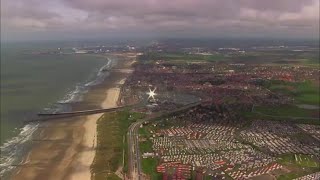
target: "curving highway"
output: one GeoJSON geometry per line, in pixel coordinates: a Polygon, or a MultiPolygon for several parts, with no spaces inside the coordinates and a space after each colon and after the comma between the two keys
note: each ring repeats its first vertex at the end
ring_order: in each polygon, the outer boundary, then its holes
{"type": "Polygon", "coordinates": [[[141,157],[139,149],[139,136],[138,132],[140,125],[146,122],[163,116],[167,116],[177,112],[181,111],[197,106],[201,104],[200,102],[195,102],[197,103],[192,103],[184,106],[175,110],[163,113],[157,113],[150,116],[140,121],[134,123],[130,125],[127,135],[128,145],[128,154],[129,152],[128,161],[128,178],[131,180],[138,180],[143,179],[142,176],[141,163],[140,159],[141,157]]]}

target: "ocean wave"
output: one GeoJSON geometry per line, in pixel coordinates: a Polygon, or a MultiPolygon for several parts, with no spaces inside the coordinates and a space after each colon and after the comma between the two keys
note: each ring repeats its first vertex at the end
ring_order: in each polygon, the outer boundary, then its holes
{"type": "MultiPolygon", "coordinates": [[[[0,164],[0,180],[1,178],[5,179],[20,162],[23,157],[31,145],[29,142],[32,137],[33,133],[37,130],[39,124],[31,123],[24,126],[23,128],[19,129],[20,134],[12,138],[6,142],[0,147],[1,151],[0,164]]],[[[114,64],[114,60],[108,58],[107,63],[100,68],[89,80],[84,83],[76,85],[74,89],[66,94],[62,99],[51,105],[43,109],[43,111],[48,112],[52,112],[52,113],[56,112],[69,111],[71,106],[67,106],[68,104],[82,101],[84,94],[88,92],[91,87],[99,84],[103,82],[108,75],[109,77],[109,71],[114,64]]]]}
{"type": "Polygon", "coordinates": [[[82,95],[88,91],[85,87],[86,86],[80,85],[76,85],[75,89],[67,93],[62,99],[58,101],[59,104],[63,104],[70,103],[78,102],[82,101],[82,95]]]}
{"type": "Polygon", "coordinates": [[[57,102],[61,104],[64,103],[70,103],[81,102],[83,99],[83,95],[88,92],[89,88],[96,85],[100,84],[104,81],[107,76],[109,76],[109,72],[108,72],[112,67],[113,63],[113,59],[111,59],[107,58],[107,63],[99,69],[99,70],[94,77],[90,79],[86,82],[84,84],[80,84],[76,85],[75,89],[67,93],[61,100],[57,102]]]}
{"type": "Polygon", "coordinates": [[[31,123],[24,126],[24,127],[20,129],[20,132],[18,136],[14,137],[8,141],[3,144],[0,148],[1,149],[0,166],[0,177],[5,177],[9,171],[15,168],[15,166],[19,164],[19,160],[22,157],[18,157],[18,155],[22,156],[26,150],[27,147],[26,144],[31,138],[33,134],[37,129],[38,128],[38,124],[31,123]]]}
{"type": "Polygon", "coordinates": [[[113,60],[108,58],[107,60],[108,60],[106,64],[102,67],[100,69],[97,74],[95,79],[86,83],[85,86],[88,87],[97,85],[102,83],[107,76],[109,76],[109,71],[112,67],[113,60]]]}
{"type": "Polygon", "coordinates": [[[101,67],[97,73],[83,84],[77,84],[74,90],[71,91],[66,94],[62,99],[57,102],[58,104],[53,105],[49,108],[45,109],[46,111],[55,112],[66,110],[66,107],[62,105],[65,104],[81,102],[83,99],[84,94],[86,94],[92,86],[98,85],[102,83],[105,79],[110,74],[109,71],[112,67],[114,63],[114,59],[107,58],[107,63],[101,67]]]}

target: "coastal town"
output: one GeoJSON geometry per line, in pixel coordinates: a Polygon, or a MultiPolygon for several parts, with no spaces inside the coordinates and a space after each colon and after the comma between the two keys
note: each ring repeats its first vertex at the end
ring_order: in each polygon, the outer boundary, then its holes
{"type": "MultiPolygon", "coordinates": [[[[70,114],[84,116],[88,120],[84,129],[78,129],[88,134],[84,146],[89,146],[76,162],[81,162],[83,167],[90,169],[90,174],[79,171],[73,173],[73,178],[87,177],[91,175],[93,179],[168,180],[249,179],[298,179],[320,179],[320,154],[319,93],[319,66],[316,61],[318,51],[312,47],[278,46],[256,47],[192,47],[180,46],[167,43],[155,42],[148,46],[136,46],[132,44],[59,48],[53,51],[32,52],[41,55],[69,55],[107,58],[108,66],[100,68],[99,73],[113,74],[103,84],[94,86],[90,91],[94,92],[85,97],[86,101],[77,103],[70,114]],[[96,104],[97,100],[106,97],[102,104],[96,104]],[[89,157],[93,162],[83,161],[89,157]],[[111,89],[104,90],[112,83],[111,89]]],[[[42,130],[39,139],[45,139],[46,130],[42,130]]],[[[29,170],[22,167],[21,175],[29,170]]],[[[42,144],[42,150],[47,150],[47,146],[42,144]]],[[[76,129],[68,130],[70,132],[75,133],[76,129]]],[[[58,116],[59,112],[50,115],[58,116]]],[[[55,161],[55,155],[50,160],[55,161]]],[[[79,117],[77,121],[84,120],[79,117]]]]}
{"type": "Polygon", "coordinates": [[[51,0],[1,0],[1,36],[0,127],[0,180],[320,180],[320,4],[320,0],[51,0]]]}
{"type": "MultiPolygon", "coordinates": [[[[199,180],[212,179],[316,179],[320,177],[319,167],[320,161],[320,143],[319,106],[318,86],[320,69],[316,66],[311,66],[315,61],[305,61],[304,56],[313,57],[317,51],[312,47],[269,46],[261,47],[182,47],[167,43],[154,43],[150,46],[145,47],[130,45],[83,47],[79,48],[72,48],[71,54],[112,54],[135,59],[132,65],[131,73],[121,87],[118,105],[124,106],[133,105],[130,109],[136,113],[143,114],[146,118],[135,120],[129,128],[127,136],[128,146],[126,159],[129,167],[119,172],[117,176],[123,179],[195,179],[199,180]]],[[[56,53],[65,53],[63,49],[59,49],[56,53]]],[[[110,71],[116,72],[120,70],[114,69],[110,71]]]]}
{"type": "MultiPolygon", "coordinates": [[[[170,112],[170,110],[177,109],[192,103],[200,102],[200,104],[180,112],[153,120],[144,121],[137,127],[139,144],[135,150],[140,152],[135,161],[140,161],[133,179],[263,179],[281,179],[289,177],[317,179],[320,159],[319,136],[320,130],[319,121],[319,112],[317,90],[319,74],[319,68],[307,66],[303,62],[293,59],[289,61],[259,61],[260,55],[257,56],[257,61],[239,60],[235,57],[253,53],[249,49],[244,50],[240,48],[220,48],[213,52],[201,52],[201,48],[191,48],[187,50],[182,48],[183,53],[167,52],[163,49],[139,54],[138,61],[134,66],[134,71],[123,86],[121,99],[122,103],[133,103],[144,102],[147,106],[134,108],[134,111],[149,114],[170,112]],[[156,89],[156,95],[151,98],[145,93],[152,89],[156,89]],[[314,96],[314,100],[302,98],[299,93],[314,96]],[[228,59],[224,61],[219,59],[228,59]]],[[[254,51],[254,53],[262,53],[264,48],[254,51]]],[[[294,50],[286,47],[285,52],[294,50]]],[[[284,47],[271,47],[278,50],[284,47]]]]}

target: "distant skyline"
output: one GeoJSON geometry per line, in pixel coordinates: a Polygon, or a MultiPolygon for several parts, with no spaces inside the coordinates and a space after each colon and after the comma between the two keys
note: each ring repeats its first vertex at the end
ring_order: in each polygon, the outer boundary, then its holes
{"type": "Polygon", "coordinates": [[[319,39],[319,0],[205,0],[53,0],[49,1],[39,0],[1,0],[1,40],[6,41],[51,40],[113,38],[139,38],[166,37],[171,38],[176,37],[181,38],[190,37],[194,38],[217,37],[239,38],[243,37],[254,38],[295,38],[319,39]]]}

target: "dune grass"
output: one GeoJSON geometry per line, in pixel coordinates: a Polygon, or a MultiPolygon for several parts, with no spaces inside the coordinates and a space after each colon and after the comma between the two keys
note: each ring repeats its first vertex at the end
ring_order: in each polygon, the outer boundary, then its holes
{"type": "MultiPolygon", "coordinates": [[[[128,111],[122,111],[120,112],[114,112],[106,113],[98,120],[97,125],[97,143],[96,152],[93,164],[91,166],[91,171],[93,175],[93,179],[97,180],[108,179],[115,179],[119,178],[113,173],[122,165],[123,157],[123,151],[127,149],[126,139],[125,135],[130,124],[143,117],[143,114],[137,113],[132,113],[128,111]]],[[[125,151],[125,162],[127,158],[127,153],[125,151]]],[[[124,171],[126,168],[124,166],[124,171]]]]}

